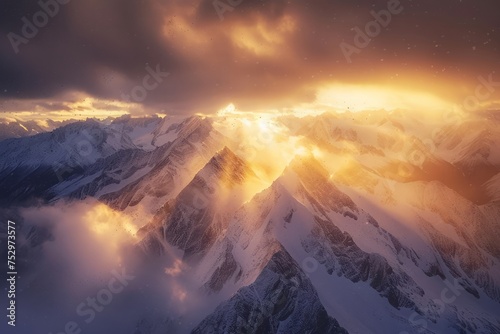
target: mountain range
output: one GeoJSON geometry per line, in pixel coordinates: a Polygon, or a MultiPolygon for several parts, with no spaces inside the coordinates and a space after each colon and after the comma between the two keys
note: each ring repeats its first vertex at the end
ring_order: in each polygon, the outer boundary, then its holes
{"type": "MultiPolygon", "coordinates": [[[[14,215],[23,222],[23,209],[55,206],[94,200],[129,218],[135,228],[132,252],[148,265],[167,267],[161,260],[176,254],[178,266],[162,274],[174,276],[181,272],[193,282],[192,291],[186,291],[183,299],[196,295],[204,309],[160,309],[158,316],[147,315],[136,319],[130,334],[167,333],[500,333],[500,126],[494,112],[465,116],[459,112],[429,117],[406,111],[370,111],[340,114],[328,113],[300,118],[292,115],[232,115],[179,117],[123,118],[107,121],[89,119],[22,136],[9,132],[0,143],[0,205],[3,215],[14,215]]],[[[30,263],[35,253],[41,255],[54,237],[54,231],[26,222],[20,247],[21,259],[30,263]]],[[[0,232],[0,240],[6,240],[6,232],[0,232]]]]}

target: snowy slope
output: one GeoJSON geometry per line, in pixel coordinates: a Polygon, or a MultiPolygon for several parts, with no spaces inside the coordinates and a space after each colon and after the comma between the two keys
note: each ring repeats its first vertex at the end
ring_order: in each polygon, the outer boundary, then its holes
{"type": "Polygon", "coordinates": [[[129,217],[139,230],[135,249],[149,266],[160,265],[167,255],[176,253],[179,269],[192,281],[191,292],[201,306],[175,310],[176,318],[172,318],[167,306],[156,314],[137,320],[136,333],[158,332],[233,333],[375,333],[500,333],[500,182],[500,136],[498,124],[478,114],[465,119],[454,114],[445,118],[427,118],[404,112],[373,111],[365,113],[327,114],[302,118],[283,116],[272,120],[277,126],[254,125],[247,119],[250,129],[277,130],[279,134],[269,135],[288,151],[269,155],[270,145],[247,161],[242,152],[227,147],[251,146],[253,138],[244,138],[242,133],[219,132],[210,117],[122,118],[105,122],[89,121],[70,124],[48,133],[0,142],[0,185],[5,191],[0,199],[1,206],[33,205],[33,201],[60,203],[94,198],[129,217]],[[270,182],[261,177],[269,166],[279,174],[270,182]]]}

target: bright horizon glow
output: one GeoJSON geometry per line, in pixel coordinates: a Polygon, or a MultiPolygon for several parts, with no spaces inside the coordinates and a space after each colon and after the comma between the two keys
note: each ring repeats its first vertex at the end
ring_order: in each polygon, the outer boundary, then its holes
{"type": "MultiPolygon", "coordinates": [[[[267,110],[241,110],[236,107],[234,103],[230,103],[214,114],[218,117],[245,117],[245,115],[261,116],[266,118],[292,115],[300,118],[308,116],[316,116],[328,112],[344,113],[345,112],[356,112],[380,110],[392,111],[399,110],[420,111],[424,113],[450,111],[461,109],[458,103],[451,102],[429,92],[397,88],[388,86],[362,85],[336,83],[327,85],[317,90],[316,99],[310,103],[304,103],[293,107],[280,110],[273,109],[267,110]]],[[[205,114],[209,117],[213,115],[205,114]]]]}
{"type": "MultiPolygon", "coordinates": [[[[279,108],[248,110],[238,109],[236,103],[230,103],[218,111],[195,115],[210,117],[238,117],[250,114],[254,117],[258,115],[266,118],[292,115],[300,118],[310,116],[315,116],[328,112],[338,112],[336,113],[381,110],[391,111],[399,110],[419,111],[423,112],[448,111],[462,109],[461,103],[449,101],[429,92],[413,90],[381,85],[361,85],[338,83],[331,83],[317,88],[316,97],[314,101],[307,103],[300,103],[294,106],[279,108]]],[[[40,121],[52,120],[56,121],[77,120],[84,120],[88,118],[102,119],[118,117],[126,115],[133,117],[146,117],[156,113],[152,110],[149,114],[145,112],[145,107],[138,103],[115,100],[108,100],[90,97],[82,93],[73,92],[59,97],[52,102],[45,100],[20,101],[15,100],[4,103],[4,107],[10,103],[15,111],[8,111],[0,114],[0,118],[8,118],[23,121],[33,120],[40,121]],[[56,105],[61,105],[61,110],[49,110],[56,105]]],[[[480,108],[486,108],[498,105],[498,101],[481,101],[480,108]]],[[[169,115],[162,109],[155,114],[161,117],[169,115]]]]}
{"type": "Polygon", "coordinates": [[[381,86],[335,84],[322,89],[317,93],[317,98],[314,104],[331,107],[335,109],[339,112],[349,111],[354,112],[383,109],[388,111],[400,109],[415,110],[451,110],[455,105],[446,101],[433,94],[425,92],[413,91],[381,86]]]}

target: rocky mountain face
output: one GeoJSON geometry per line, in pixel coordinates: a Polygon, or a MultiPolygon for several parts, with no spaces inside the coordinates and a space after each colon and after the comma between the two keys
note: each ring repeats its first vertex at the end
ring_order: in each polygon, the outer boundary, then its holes
{"type": "MultiPolygon", "coordinates": [[[[0,141],[0,188],[0,205],[5,208],[80,201],[93,198],[130,217],[138,229],[135,248],[145,263],[158,264],[165,256],[176,253],[183,269],[166,270],[169,274],[181,272],[195,282],[192,294],[203,300],[204,309],[198,313],[187,309],[174,320],[165,309],[155,316],[138,319],[135,333],[419,333],[500,333],[500,206],[497,181],[500,170],[500,132],[488,119],[437,120],[432,123],[400,113],[373,112],[341,115],[327,114],[299,119],[290,116],[269,120],[270,124],[257,123],[265,130],[278,129],[281,133],[267,133],[278,143],[288,141],[297,147],[262,157],[272,145],[268,143],[253,158],[240,153],[239,142],[263,139],[231,136],[221,130],[220,119],[196,117],[186,118],[120,119],[106,123],[94,121],[77,122],[37,136],[0,141]],[[269,180],[269,164],[283,162],[278,177],[269,180]]],[[[31,229],[27,238],[36,248],[50,241],[50,230],[31,229]]],[[[244,119],[241,124],[251,126],[252,120],[244,119]]]]}
{"type": "Polygon", "coordinates": [[[127,127],[122,124],[104,125],[92,120],[76,123],[33,137],[5,140],[1,146],[1,154],[5,158],[0,165],[1,175],[0,185],[7,190],[0,199],[0,205],[8,206],[13,204],[34,201],[50,202],[62,197],[80,199],[90,196],[98,198],[121,211],[145,199],[153,201],[176,193],[189,182],[189,178],[201,168],[223,145],[220,136],[212,130],[209,122],[196,117],[183,120],[180,124],[173,123],[168,127],[159,119],[152,124],[147,123],[140,129],[127,127]],[[155,135],[154,131],[165,128],[169,138],[164,138],[165,134],[155,135]],[[156,147],[152,143],[159,142],[158,138],[162,139],[161,146],[156,147]],[[143,142],[150,143],[145,148],[143,142]]]}
{"type": "Polygon", "coordinates": [[[336,320],[329,316],[319,300],[317,293],[310,281],[286,250],[282,249],[273,255],[258,277],[251,285],[242,288],[229,300],[218,306],[214,313],[203,320],[192,332],[193,334],[210,333],[316,333],[343,334],[347,332],[336,320]]]}
{"type": "Polygon", "coordinates": [[[50,131],[67,124],[74,122],[74,120],[60,121],[51,121],[53,120],[39,121],[33,120],[27,121],[23,121],[18,119],[10,118],[0,118],[0,141],[5,139],[26,137],[50,131]]]}
{"type": "Polygon", "coordinates": [[[151,247],[155,250],[164,241],[183,250],[185,257],[199,254],[204,254],[223,233],[227,228],[231,216],[237,208],[243,204],[244,197],[245,183],[254,184],[259,181],[256,175],[247,164],[226,147],[219,152],[195,175],[193,179],[179,194],[176,198],[166,203],[160,211],[154,216],[154,227],[144,241],[145,247],[151,247]]]}

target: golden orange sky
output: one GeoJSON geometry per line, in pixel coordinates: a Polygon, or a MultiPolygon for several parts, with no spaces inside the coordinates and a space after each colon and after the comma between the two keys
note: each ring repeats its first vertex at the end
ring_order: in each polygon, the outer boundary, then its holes
{"type": "Polygon", "coordinates": [[[131,114],[135,116],[157,114],[212,114],[232,103],[241,111],[317,109],[402,108],[464,108],[468,110],[496,108],[500,99],[500,75],[496,72],[500,41],[493,8],[497,4],[491,0],[480,4],[466,0],[458,4],[454,1],[408,3],[404,1],[382,2],[361,1],[354,4],[326,1],[305,2],[273,1],[265,2],[244,0],[231,2],[202,0],[146,1],[140,2],[112,0],[104,2],[94,1],[74,2],[61,6],[58,16],[31,38],[24,38],[22,19],[41,9],[35,4],[18,3],[0,25],[7,38],[0,40],[0,111],[4,116],[27,119],[104,117],[131,114]],[[345,44],[358,51],[346,55],[345,44]],[[384,23],[383,16],[392,13],[384,23]]]}

